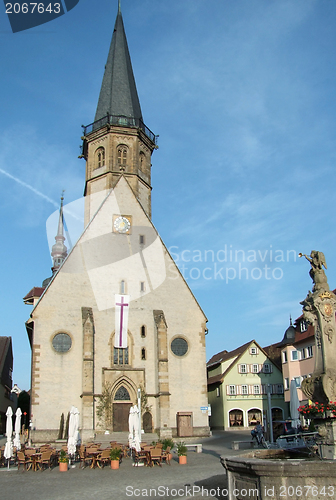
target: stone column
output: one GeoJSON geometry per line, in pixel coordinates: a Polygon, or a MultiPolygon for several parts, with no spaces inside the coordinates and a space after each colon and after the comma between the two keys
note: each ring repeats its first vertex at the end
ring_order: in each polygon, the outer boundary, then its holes
{"type": "Polygon", "coordinates": [[[92,439],[94,436],[94,430],[95,426],[94,419],[94,325],[92,308],[82,307],[83,337],[83,360],[82,383],[82,440],[92,439]]]}
{"type": "Polygon", "coordinates": [[[158,431],[160,438],[172,437],[172,432],[170,424],[170,401],[169,384],[168,359],[167,325],[163,311],[159,310],[153,311],[157,332],[158,365],[158,388],[159,410],[159,426],[158,431]]]}

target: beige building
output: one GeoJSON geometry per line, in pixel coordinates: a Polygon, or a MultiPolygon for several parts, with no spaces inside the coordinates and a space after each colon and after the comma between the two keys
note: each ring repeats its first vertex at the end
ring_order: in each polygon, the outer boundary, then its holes
{"type": "Polygon", "coordinates": [[[53,277],[43,283],[44,290],[33,288],[25,298],[25,302],[34,306],[26,326],[32,348],[31,415],[34,441],[57,438],[61,413],[67,414],[73,404],[80,410],[82,440],[90,439],[98,430],[127,431],[129,407],[137,402],[137,392],[140,387],[148,400],[143,415],[144,432],[157,431],[160,436],[183,435],[207,435],[209,431],[207,414],[201,408],[207,406],[206,356],[205,349],[206,317],[179,271],[151,221],[151,156],[156,147],[156,137],[144,124],[132,69],[121,13],[119,8],[104,75],[94,123],[84,128],[82,157],[86,160],[85,201],[85,230],[68,255],[65,245],[62,204],[56,241],[53,247],[53,277]],[[127,348],[115,347],[120,335],[119,323],[127,338],[127,348]]]}

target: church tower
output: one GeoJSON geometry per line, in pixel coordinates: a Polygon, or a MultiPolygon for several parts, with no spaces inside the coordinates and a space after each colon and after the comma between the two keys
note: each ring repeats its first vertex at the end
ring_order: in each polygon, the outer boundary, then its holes
{"type": "Polygon", "coordinates": [[[127,42],[121,11],[119,2],[117,15],[101,88],[94,122],[87,126],[83,127],[83,141],[81,158],[86,158],[86,174],[84,195],[86,196],[85,215],[85,225],[89,222],[107,194],[116,184],[121,175],[125,176],[135,195],[149,217],[151,217],[151,155],[156,147],[156,137],[148,127],[144,124],[127,42]]]}

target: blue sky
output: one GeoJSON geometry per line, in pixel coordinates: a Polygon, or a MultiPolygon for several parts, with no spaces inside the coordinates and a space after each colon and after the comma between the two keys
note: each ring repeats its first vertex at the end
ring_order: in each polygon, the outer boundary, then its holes
{"type": "MultiPolygon", "coordinates": [[[[231,350],[253,338],[263,346],[280,341],[289,323],[289,313],[295,318],[301,314],[300,302],[311,287],[308,261],[296,258],[298,252],[323,251],[328,265],[329,286],[336,287],[334,200],[336,146],[335,117],[335,89],[336,3],[329,0],[169,0],[122,0],[123,17],[145,124],[159,136],[159,149],[152,156],[152,207],[153,221],[165,243],[172,251],[190,286],[208,318],[207,358],[223,349],[231,350]]],[[[0,206],[2,215],[1,275],[2,335],[12,335],[14,352],[14,382],[28,390],[30,381],[30,349],[24,325],[30,314],[30,307],[23,304],[22,297],[49,276],[51,264],[46,232],[46,221],[58,204],[63,188],[67,204],[79,199],[83,195],[85,162],[78,159],[81,127],[93,121],[117,9],[117,0],[81,0],[73,10],[53,22],[13,35],[3,7],[0,12],[1,68],[0,178],[1,182],[0,206]]]]}

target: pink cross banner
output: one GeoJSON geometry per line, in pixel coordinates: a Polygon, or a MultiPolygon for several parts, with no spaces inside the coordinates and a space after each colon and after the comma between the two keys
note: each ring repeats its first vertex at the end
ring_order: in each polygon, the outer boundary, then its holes
{"type": "Polygon", "coordinates": [[[128,319],[130,296],[128,295],[120,295],[116,294],[115,297],[115,340],[114,347],[119,348],[127,348],[127,339],[128,323],[128,319]]]}

